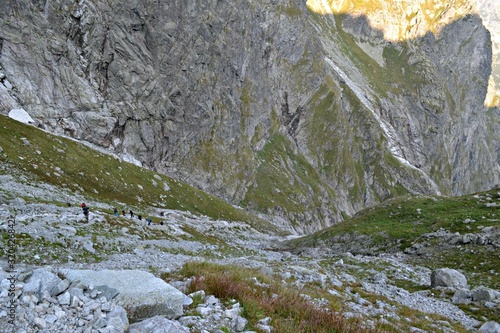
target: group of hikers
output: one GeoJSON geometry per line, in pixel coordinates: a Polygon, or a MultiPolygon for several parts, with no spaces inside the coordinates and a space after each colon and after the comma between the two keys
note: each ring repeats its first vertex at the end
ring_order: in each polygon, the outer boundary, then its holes
{"type": "MultiPolygon", "coordinates": [[[[115,217],[119,216],[118,211],[115,207],[113,213],[115,217]]],[[[149,218],[146,219],[147,225],[150,225],[152,221],[151,218],[147,217],[149,218]]],[[[133,218],[134,216],[134,212],[131,210],[129,210],[130,217],[133,218]]],[[[122,216],[126,217],[127,214],[125,210],[122,210],[122,216]]],[[[137,218],[142,221],[143,217],[139,214],[138,216],[137,214],[137,218]]],[[[160,223],[163,224],[163,222],[160,223]]]]}
{"type": "MultiPolygon", "coordinates": [[[[85,219],[88,223],[89,219],[89,207],[84,203],[82,203],[81,206],[85,219]]],[[[152,221],[150,217],[149,217],[145,220],[148,226],[151,225],[152,221]]],[[[115,207],[113,211],[114,216],[118,217],[119,216],[118,211],[115,207]]],[[[129,210],[130,217],[132,218],[135,216],[133,211],[129,210]]],[[[71,202],[69,198],[67,200],[67,206],[71,208],[71,202]]],[[[127,215],[126,211],[122,209],[122,216],[126,217],[127,215]]],[[[138,214],[137,217],[141,222],[143,219],[142,215],[138,214]]],[[[163,221],[160,221],[160,225],[164,225],[163,221]]]]}

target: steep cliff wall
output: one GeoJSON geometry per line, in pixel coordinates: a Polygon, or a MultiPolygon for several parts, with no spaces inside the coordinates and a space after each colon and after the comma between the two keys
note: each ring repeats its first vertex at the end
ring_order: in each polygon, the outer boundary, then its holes
{"type": "Polygon", "coordinates": [[[492,74],[490,78],[490,82],[486,103],[487,106],[494,107],[500,107],[500,2],[488,0],[477,0],[477,4],[479,12],[483,20],[483,23],[490,32],[492,41],[493,55],[492,74]]]}
{"type": "Polygon", "coordinates": [[[5,114],[14,108],[25,108],[43,129],[89,141],[136,159],[146,166],[182,179],[232,202],[274,217],[276,223],[286,224],[300,232],[309,232],[328,225],[367,206],[397,195],[424,193],[458,194],[488,188],[499,182],[497,142],[491,120],[498,122],[498,114],[491,110],[489,124],[483,104],[491,67],[491,44],[489,35],[478,17],[470,14],[469,7],[449,5],[440,15],[439,30],[424,29],[421,24],[401,41],[387,36],[363,14],[332,11],[333,4],[326,1],[290,2],[240,0],[235,2],[182,0],[176,1],[47,1],[5,0],[0,9],[0,111],[5,114]]]}

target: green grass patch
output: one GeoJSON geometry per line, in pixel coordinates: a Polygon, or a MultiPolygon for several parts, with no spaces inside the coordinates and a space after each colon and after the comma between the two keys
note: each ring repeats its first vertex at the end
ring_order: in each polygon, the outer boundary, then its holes
{"type": "Polygon", "coordinates": [[[72,140],[55,136],[31,126],[26,125],[1,115],[0,120],[0,140],[3,151],[0,155],[0,162],[11,168],[17,169],[28,175],[30,179],[64,188],[70,192],[83,193],[87,198],[111,204],[119,202],[140,211],[152,206],[188,211],[197,215],[205,215],[215,219],[246,222],[256,228],[268,232],[280,232],[276,227],[265,221],[236,208],[212,195],[169,177],[123,161],[112,156],[98,152],[72,140]],[[165,190],[167,185],[170,190],[165,190]]]}
{"type": "Polygon", "coordinates": [[[335,224],[331,227],[308,236],[290,241],[286,244],[292,247],[309,246],[315,246],[320,243],[327,244],[334,236],[353,235],[367,235],[376,241],[397,241],[401,243],[399,250],[403,250],[415,240],[424,234],[443,228],[452,232],[469,233],[471,226],[463,222],[467,219],[477,221],[475,225],[492,226],[500,226],[500,207],[492,206],[488,207],[487,203],[498,200],[498,188],[490,191],[474,195],[468,195],[460,197],[432,197],[398,198],[372,208],[361,211],[349,220],[335,224]]]}

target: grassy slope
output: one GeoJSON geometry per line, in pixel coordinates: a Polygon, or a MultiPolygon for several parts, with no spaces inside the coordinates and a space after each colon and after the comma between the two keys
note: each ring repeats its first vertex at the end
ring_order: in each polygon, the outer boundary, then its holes
{"type": "Polygon", "coordinates": [[[303,156],[294,154],[290,143],[283,135],[275,134],[269,139],[264,149],[257,155],[260,161],[260,165],[257,170],[256,185],[248,190],[245,200],[243,204],[257,207],[251,207],[264,212],[284,208],[293,223],[303,223],[302,219],[306,211],[312,211],[317,207],[321,205],[321,198],[314,194],[321,193],[322,184],[322,180],[312,166],[307,162],[303,156]]]}
{"type": "MultiPolygon", "coordinates": [[[[351,239],[355,236],[367,236],[374,249],[378,248],[380,253],[389,249],[398,250],[404,250],[417,242],[423,241],[424,234],[442,229],[455,233],[465,234],[470,233],[480,233],[478,226],[500,226],[500,206],[489,206],[485,203],[498,201],[500,197],[499,190],[495,189],[487,192],[453,198],[441,197],[424,197],[394,200],[382,205],[362,211],[351,219],[337,224],[329,228],[308,236],[290,241],[287,246],[293,249],[304,247],[314,247],[320,245],[332,245],[336,242],[351,239]],[[467,219],[477,221],[472,223],[464,223],[467,219]]],[[[442,243],[430,244],[435,247],[435,255],[432,261],[422,262],[427,267],[434,268],[445,266],[463,270],[467,272],[488,275],[491,270],[500,267],[500,257],[497,250],[491,253],[491,247],[483,246],[466,245],[459,247],[444,247],[442,243]]],[[[480,280],[489,281],[488,285],[500,289],[500,277],[495,275],[486,279],[478,278],[480,280]]]]}
{"type": "Polygon", "coordinates": [[[113,204],[121,204],[141,210],[151,206],[188,211],[198,215],[205,215],[215,219],[246,222],[256,228],[268,232],[278,232],[277,228],[266,221],[250,215],[215,197],[186,184],[171,178],[120,160],[108,155],[100,153],[72,140],[55,136],[28,125],[17,122],[2,115],[0,119],[0,141],[3,151],[0,155],[0,163],[6,164],[11,168],[22,170],[35,180],[48,183],[66,189],[70,192],[81,193],[94,200],[113,204]],[[163,189],[166,183],[171,190],[163,189]],[[28,140],[28,144],[22,138],[28,140]]]}
{"type": "MultiPolygon", "coordinates": [[[[500,189],[494,189],[490,191],[453,198],[437,197],[424,197],[409,199],[398,199],[361,212],[351,219],[340,223],[311,235],[290,241],[284,245],[288,250],[297,251],[306,247],[335,247],[342,252],[361,248],[373,256],[387,251],[404,250],[415,244],[423,244],[423,250],[417,255],[409,255],[408,262],[433,269],[447,267],[461,271],[467,278],[471,289],[482,286],[500,290],[500,250],[492,245],[457,244],[453,245],[441,238],[427,238],[422,235],[435,231],[443,230],[462,234],[482,233],[478,226],[493,226],[500,227],[500,206],[487,206],[488,203],[500,201],[500,189]],[[472,220],[471,224],[463,222],[467,220],[472,220]]],[[[478,307],[473,304],[460,306],[466,313],[479,320],[486,318],[493,320],[500,316],[499,308],[478,307]]],[[[426,290],[429,286],[417,286],[409,285],[408,281],[401,281],[401,287],[410,290],[426,290]]]]}

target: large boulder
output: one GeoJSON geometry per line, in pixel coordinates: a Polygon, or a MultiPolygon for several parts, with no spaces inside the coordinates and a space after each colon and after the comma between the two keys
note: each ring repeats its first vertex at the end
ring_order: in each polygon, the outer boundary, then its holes
{"type": "Polygon", "coordinates": [[[500,324],[499,324],[496,322],[490,321],[492,322],[487,322],[480,327],[479,332],[482,333],[500,333],[500,324]]]}
{"type": "Polygon", "coordinates": [[[116,303],[125,309],[131,322],[135,322],[148,318],[159,315],[172,319],[180,317],[183,313],[183,306],[184,294],[160,279],[147,272],[136,270],[123,270],[119,271],[109,270],[94,271],[90,270],[83,270],[61,269],[60,274],[71,281],[79,281],[90,286],[99,287],[104,286],[117,290],[118,294],[115,299],[116,303]]]}
{"type": "Polygon", "coordinates": [[[495,290],[481,286],[472,290],[472,300],[478,302],[483,302],[492,301],[497,297],[497,293],[495,290]]]}
{"type": "Polygon", "coordinates": [[[127,333],[188,333],[191,331],[179,323],[159,316],[147,319],[138,323],[135,323],[129,326],[127,333]]]}
{"type": "Polygon", "coordinates": [[[472,296],[471,291],[467,290],[468,289],[459,288],[454,294],[454,295],[452,298],[452,302],[455,304],[469,304],[471,301],[472,296]]]}
{"type": "Polygon", "coordinates": [[[431,288],[439,287],[460,288],[467,288],[467,280],[465,276],[461,273],[456,270],[446,268],[435,269],[431,274],[431,288]]]}
{"type": "Polygon", "coordinates": [[[26,282],[23,288],[23,293],[26,295],[34,295],[40,298],[46,292],[50,293],[62,280],[55,274],[49,270],[45,268],[40,268],[33,271],[31,275],[26,282]]]}

